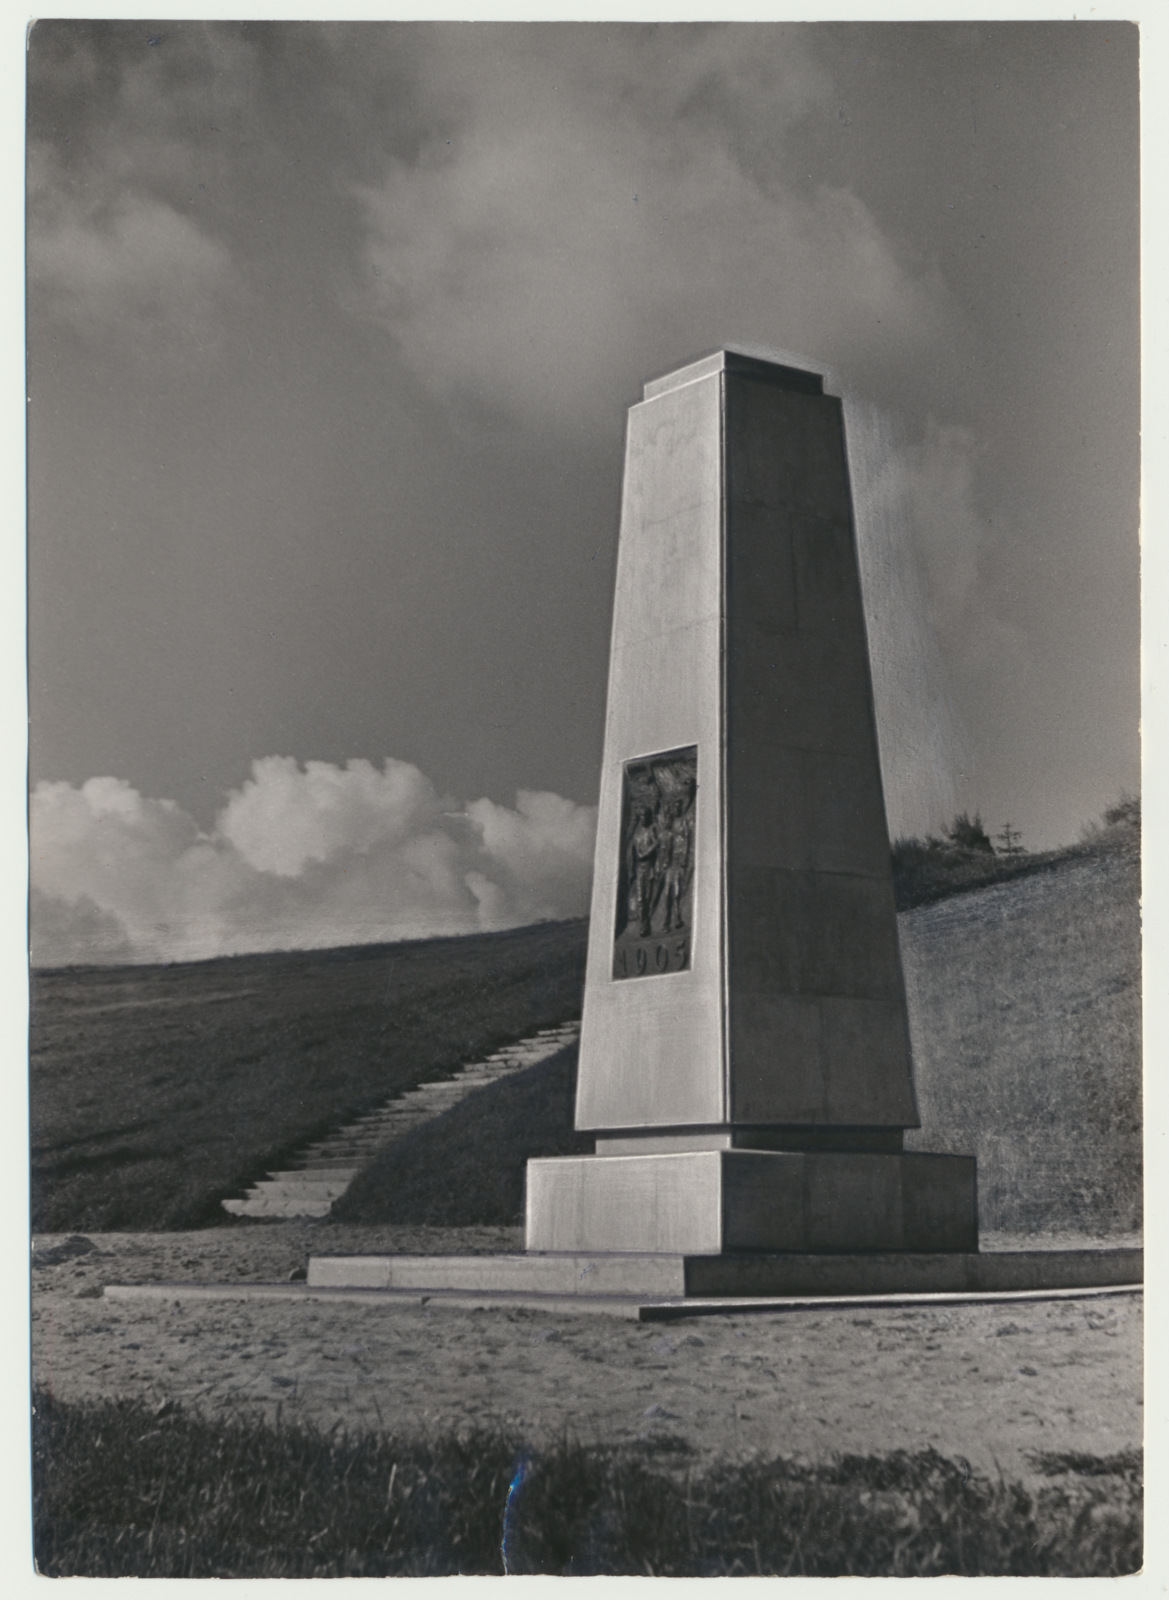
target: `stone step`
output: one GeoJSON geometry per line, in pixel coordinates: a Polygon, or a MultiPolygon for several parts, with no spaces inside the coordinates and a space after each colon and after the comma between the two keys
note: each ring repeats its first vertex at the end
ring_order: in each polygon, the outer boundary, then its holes
{"type": "Polygon", "coordinates": [[[345,1153],[379,1148],[398,1135],[431,1120],[430,1116],[419,1116],[402,1120],[371,1131],[359,1137],[339,1138],[324,1148],[305,1153],[304,1159],[319,1160],[334,1160],[345,1153]]]}
{"type": "Polygon", "coordinates": [[[230,1199],[222,1201],[223,1209],[234,1215],[257,1217],[323,1217],[328,1215],[333,1203],[331,1199],[311,1200],[307,1198],[290,1207],[287,1196],[273,1199],[230,1199]]]}
{"type": "Polygon", "coordinates": [[[347,1179],[343,1182],[313,1182],[313,1178],[306,1178],[292,1184],[282,1184],[263,1179],[252,1186],[245,1195],[245,1200],[277,1200],[285,1195],[306,1200],[335,1200],[347,1190],[352,1179],[347,1179]]]}
{"type": "Polygon", "coordinates": [[[305,1194],[311,1197],[317,1197],[327,1192],[334,1195],[344,1192],[356,1174],[356,1169],[352,1169],[348,1176],[337,1179],[318,1178],[313,1173],[303,1174],[295,1173],[286,1178],[273,1177],[260,1180],[248,1190],[250,1196],[290,1193],[305,1194]]]}
{"type": "Polygon", "coordinates": [[[292,1184],[302,1183],[306,1181],[323,1182],[341,1182],[347,1185],[356,1174],[358,1169],[353,1165],[346,1166],[311,1166],[273,1172],[267,1175],[265,1181],[292,1184]]]}
{"type": "Polygon", "coordinates": [[[475,1090],[517,1070],[546,1059],[579,1037],[579,1022],[545,1030],[466,1065],[456,1075],[417,1086],[356,1119],[352,1123],[290,1155],[288,1168],[266,1174],[241,1197],[223,1201],[224,1209],[234,1216],[325,1216],[359,1171],[390,1143],[453,1106],[475,1090]]]}

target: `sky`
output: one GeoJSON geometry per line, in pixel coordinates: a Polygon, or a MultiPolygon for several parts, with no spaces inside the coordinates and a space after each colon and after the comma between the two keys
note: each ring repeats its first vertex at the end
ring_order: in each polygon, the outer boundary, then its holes
{"type": "Polygon", "coordinates": [[[964,808],[1037,848],[1067,841],[1139,778],[1139,310],[1137,29],[1130,24],[246,24],[39,22],[28,53],[29,616],[34,956],[39,961],[180,959],[244,950],[465,931],[586,912],[600,762],[625,417],[644,380],[724,344],[794,355],[844,397],[891,833],[925,833],[964,808]]]}

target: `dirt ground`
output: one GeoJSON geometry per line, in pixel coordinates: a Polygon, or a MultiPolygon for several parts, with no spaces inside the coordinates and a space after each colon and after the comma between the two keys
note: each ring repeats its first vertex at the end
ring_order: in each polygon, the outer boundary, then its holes
{"type": "Polygon", "coordinates": [[[136,1303],[104,1300],[100,1288],[115,1281],[282,1281],[311,1254],[387,1251],[458,1252],[522,1249],[518,1229],[378,1229],[280,1221],[175,1234],[93,1234],[83,1241],[43,1235],[33,1245],[33,1375],[65,1400],[114,1395],[178,1401],[205,1414],[258,1414],[403,1433],[501,1423],[536,1444],[567,1432],[585,1441],[623,1442],[663,1433],[687,1440],[698,1459],[780,1453],[806,1459],[933,1446],[986,1472],[1030,1479],[1035,1452],[1113,1453],[1142,1443],[1140,1295],[1039,1302],[711,1316],[664,1324],[635,1324],[599,1316],[334,1303],[136,1303]]]}

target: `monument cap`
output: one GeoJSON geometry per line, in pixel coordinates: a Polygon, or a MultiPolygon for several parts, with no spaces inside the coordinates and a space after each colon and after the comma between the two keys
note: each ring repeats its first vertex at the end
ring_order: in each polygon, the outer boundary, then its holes
{"type": "Polygon", "coordinates": [[[720,372],[724,372],[770,383],[790,391],[811,394],[823,394],[823,375],[775,361],[754,356],[730,348],[723,348],[643,384],[643,400],[649,400],[720,372]]]}

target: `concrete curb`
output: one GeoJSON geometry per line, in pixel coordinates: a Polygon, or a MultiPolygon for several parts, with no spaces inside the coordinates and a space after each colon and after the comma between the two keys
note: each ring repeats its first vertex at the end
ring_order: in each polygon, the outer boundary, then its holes
{"type": "Polygon", "coordinates": [[[715,1298],[536,1294],[511,1291],[388,1289],[252,1283],[230,1284],[148,1283],[104,1286],[104,1297],[112,1301],[191,1303],[213,1301],[331,1302],[381,1306],[386,1309],[431,1306],[462,1310],[519,1309],[563,1315],[596,1314],[637,1321],[675,1320],[697,1316],[843,1310],[878,1307],[932,1307],[946,1305],[1052,1301],[1141,1294],[1144,1285],[1137,1283],[1054,1289],[772,1297],[737,1297],[715,1298]]]}

